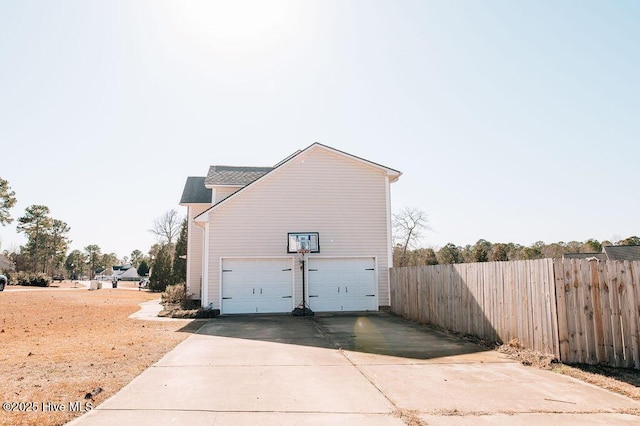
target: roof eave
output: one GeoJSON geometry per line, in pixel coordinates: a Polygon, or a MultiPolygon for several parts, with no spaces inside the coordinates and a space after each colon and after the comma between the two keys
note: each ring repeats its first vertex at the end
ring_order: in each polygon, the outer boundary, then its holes
{"type": "Polygon", "coordinates": [[[204,224],[209,222],[209,215],[207,214],[208,210],[194,217],[193,222],[197,224],[204,224]]]}
{"type": "Polygon", "coordinates": [[[337,154],[344,157],[349,158],[356,161],[369,166],[383,170],[390,177],[392,182],[394,182],[403,174],[399,171],[375,162],[363,158],[332,147],[318,142],[313,143],[313,144],[301,151],[301,153],[310,150],[315,147],[321,147],[337,154]]]}
{"type": "Polygon", "coordinates": [[[205,188],[210,189],[214,189],[217,187],[234,187],[241,188],[245,186],[247,186],[243,184],[205,184],[205,188]]]}
{"type": "Polygon", "coordinates": [[[185,207],[194,206],[204,205],[208,206],[211,205],[211,202],[180,202],[178,205],[185,207]]]}

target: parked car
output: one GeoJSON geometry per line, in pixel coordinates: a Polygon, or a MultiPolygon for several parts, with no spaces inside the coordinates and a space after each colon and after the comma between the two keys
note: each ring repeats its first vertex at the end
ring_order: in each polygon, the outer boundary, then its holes
{"type": "Polygon", "coordinates": [[[0,275],[0,292],[4,290],[5,286],[8,284],[8,280],[6,276],[2,275],[0,275]]]}
{"type": "Polygon", "coordinates": [[[57,281],[62,282],[64,280],[64,276],[61,274],[57,274],[52,276],[52,281],[57,281]]]}

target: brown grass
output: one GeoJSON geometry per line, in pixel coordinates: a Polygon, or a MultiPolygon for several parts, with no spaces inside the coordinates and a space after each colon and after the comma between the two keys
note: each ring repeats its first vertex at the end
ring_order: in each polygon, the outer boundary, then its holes
{"type": "MultiPolygon", "coordinates": [[[[548,370],[569,376],[628,397],[640,402],[640,371],[635,369],[617,368],[598,365],[581,365],[569,366],[557,361],[553,355],[545,354],[535,351],[524,349],[520,344],[517,339],[513,340],[498,347],[498,351],[525,365],[548,370]]],[[[632,414],[638,414],[634,410],[632,414]]]]}
{"type": "Polygon", "coordinates": [[[14,412],[0,411],[0,425],[56,425],[65,423],[82,413],[68,411],[69,404],[76,401],[93,403],[94,407],[115,393],[189,335],[201,324],[187,321],[160,322],[128,319],[130,314],[139,310],[139,303],[159,298],[158,294],[121,289],[108,288],[97,291],[52,289],[15,292],[7,291],[0,293],[0,378],[0,402],[35,403],[28,407],[37,407],[37,412],[14,412]],[[65,404],[65,412],[42,412],[42,403],[65,404]],[[92,399],[84,400],[85,395],[97,388],[104,390],[92,399]]]}

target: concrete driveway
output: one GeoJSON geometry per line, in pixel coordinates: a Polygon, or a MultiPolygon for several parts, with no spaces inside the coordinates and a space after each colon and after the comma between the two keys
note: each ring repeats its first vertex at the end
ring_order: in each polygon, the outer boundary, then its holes
{"type": "Polygon", "coordinates": [[[323,314],[310,317],[275,316],[232,316],[213,319],[107,401],[71,424],[80,425],[247,424],[299,425],[304,424],[392,425],[451,424],[583,424],[630,425],[640,423],[640,403],[568,377],[520,365],[495,352],[383,313],[361,314],[323,314]]]}

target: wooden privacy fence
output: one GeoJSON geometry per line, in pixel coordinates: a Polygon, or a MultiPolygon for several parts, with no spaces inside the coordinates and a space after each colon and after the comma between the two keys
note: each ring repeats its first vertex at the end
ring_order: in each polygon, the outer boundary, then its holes
{"type": "Polygon", "coordinates": [[[640,369],[640,343],[638,337],[640,314],[640,261],[609,261],[603,262],[571,259],[553,261],[556,280],[558,315],[560,359],[568,363],[604,364],[619,367],[629,367],[640,369]]]}
{"type": "Polygon", "coordinates": [[[508,342],[515,338],[526,348],[552,354],[567,363],[595,363],[640,368],[640,340],[638,335],[640,328],[640,262],[591,261],[582,259],[543,259],[524,261],[499,262],[391,268],[391,311],[410,319],[493,341],[508,342]]]}

